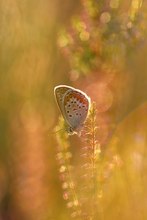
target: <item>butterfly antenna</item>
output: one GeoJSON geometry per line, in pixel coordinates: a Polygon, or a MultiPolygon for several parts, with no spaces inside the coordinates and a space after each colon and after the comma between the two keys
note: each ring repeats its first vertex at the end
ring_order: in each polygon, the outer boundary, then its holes
{"type": "Polygon", "coordinates": [[[61,129],[52,131],[51,134],[55,134],[66,129],[63,128],[61,129]]]}

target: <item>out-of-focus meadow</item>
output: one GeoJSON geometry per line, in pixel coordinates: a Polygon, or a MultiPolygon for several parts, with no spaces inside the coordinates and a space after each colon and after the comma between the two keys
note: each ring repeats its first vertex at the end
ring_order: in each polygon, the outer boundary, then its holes
{"type": "MultiPolygon", "coordinates": [[[[147,220],[147,214],[147,96],[147,2],[139,0],[109,0],[103,1],[91,0],[71,1],[47,0],[38,1],[32,0],[0,0],[0,7],[0,220],[63,220],[76,219],[131,220],[147,220]],[[82,170],[81,138],[76,135],[69,137],[70,145],[68,154],[72,155],[71,163],[73,167],[75,178],[80,189],[77,194],[79,198],[78,202],[70,201],[69,194],[76,186],[70,185],[71,181],[64,181],[62,174],[66,166],[62,165],[59,143],[54,132],[54,128],[58,122],[58,118],[60,113],[55,102],[53,90],[55,85],[66,84],[82,90],[87,93],[96,104],[97,114],[96,124],[97,128],[97,139],[100,149],[100,160],[98,164],[98,177],[94,176],[98,184],[98,195],[87,194],[90,182],[86,181],[85,198],[89,201],[84,203],[80,197],[83,192],[82,184],[85,180],[79,179],[79,166],[82,170]],[[93,199],[98,200],[96,204],[93,199]]],[[[64,174],[68,176],[69,172],[64,174]]]]}

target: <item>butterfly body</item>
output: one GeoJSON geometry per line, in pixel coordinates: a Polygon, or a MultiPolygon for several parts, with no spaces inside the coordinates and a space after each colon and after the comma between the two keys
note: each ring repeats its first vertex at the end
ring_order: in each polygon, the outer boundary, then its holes
{"type": "Polygon", "coordinates": [[[90,98],[83,92],[82,91],[69,86],[63,85],[59,85],[61,86],[56,86],[54,90],[56,100],[59,108],[64,118],[64,119],[68,126],[68,132],[72,134],[79,130],[83,125],[87,117],[90,105],[90,98]]]}

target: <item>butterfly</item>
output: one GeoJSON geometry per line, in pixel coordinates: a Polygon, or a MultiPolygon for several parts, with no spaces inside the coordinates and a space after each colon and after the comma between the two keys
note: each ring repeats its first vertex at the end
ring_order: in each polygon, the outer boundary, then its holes
{"type": "Polygon", "coordinates": [[[82,91],[66,85],[59,85],[54,88],[54,93],[56,101],[58,106],[67,125],[67,130],[69,134],[73,134],[79,132],[82,127],[87,117],[90,106],[90,98],[83,92],[82,91]]]}

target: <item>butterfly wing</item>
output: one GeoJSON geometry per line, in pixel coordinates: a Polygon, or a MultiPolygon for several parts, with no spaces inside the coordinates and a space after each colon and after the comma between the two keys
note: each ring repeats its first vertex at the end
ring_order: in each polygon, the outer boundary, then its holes
{"type": "Polygon", "coordinates": [[[54,93],[57,104],[61,112],[62,114],[63,112],[63,104],[64,96],[69,89],[67,86],[65,86],[59,85],[61,86],[56,86],[54,89],[54,93]]]}
{"type": "Polygon", "coordinates": [[[71,90],[71,87],[70,87],[63,85],[59,85],[61,86],[56,86],[54,89],[54,93],[57,104],[65,120],[66,120],[64,110],[64,106],[63,108],[64,102],[64,97],[67,92],[71,90]]]}
{"type": "Polygon", "coordinates": [[[65,117],[66,121],[73,130],[75,130],[81,127],[86,119],[89,109],[90,103],[90,99],[86,94],[79,90],[77,90],[73,88],[73,89],[66,92],[64,96],[64,101],[63,105],[65,117]]]}

